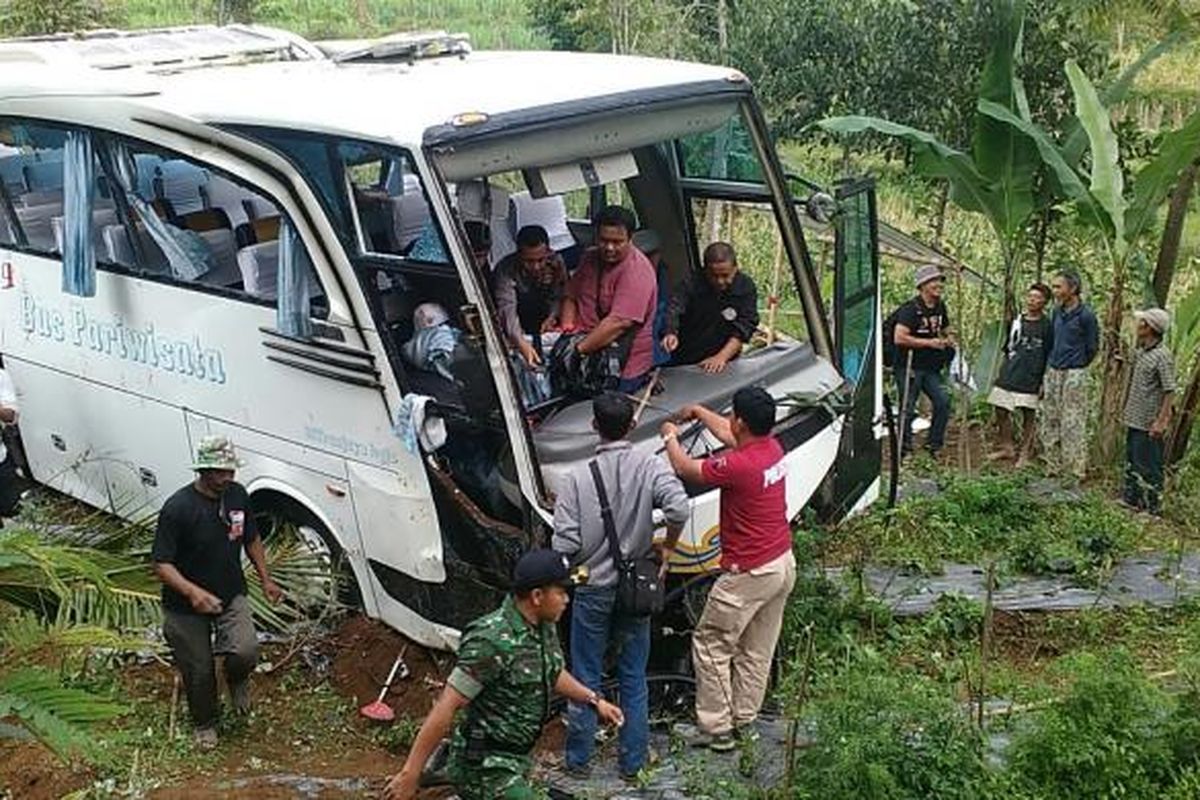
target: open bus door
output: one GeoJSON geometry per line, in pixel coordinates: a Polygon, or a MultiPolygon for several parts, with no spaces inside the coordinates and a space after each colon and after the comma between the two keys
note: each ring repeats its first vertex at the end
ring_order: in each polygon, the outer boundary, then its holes
{"type": "Polygon", "coordinates": [[[836,211],[833,217],[835,266],[833,300],[834,355],[838,367],[847,381],[850,395],[833,476],[832,516],[840,518],[872,502],[879,494],[882,452],[883,414],[882,358],[880,337],[881,317],[875,182],[868,177],[840,181],[835,187],[836,211]]]}

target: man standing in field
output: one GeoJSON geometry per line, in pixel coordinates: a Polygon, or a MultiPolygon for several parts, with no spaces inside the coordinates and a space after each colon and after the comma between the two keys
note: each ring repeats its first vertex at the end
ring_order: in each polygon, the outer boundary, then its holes
{"type": "Polygon", "coordinates": [[[1134,313],[1137,324],[1137,349],[1127,398],[1123,413],[1123,421],[1127,428],[1124,503],[1137,509],[1159,514],[1163,486],[1164,438],[1170,423],[1175,380],[1173,360],[1162,341],[1169,325],[1169,314],[1160,307],[1134,313]]]}
{"type": "Polygon", "coordinates": [[[734,393],[732,414],[726,418],[700,406],[688,406],[678,417],[698,420],[729,449],[699,461],[689,456],[678,440],[679,430],[674,422],[664,422],[661,431],[668,457],[677,474],[689,484],[720,488],[720,537],[722,573],[713,586],[693,636],[693,661],[697,682],[696,710],[698,726],[711,750],[726,751],[736,747],[735,736],[751,735],[765,696],[772,662],[788,598],[796,580],[796,566],[786,505],[786,471],[783,447],[771,433],[775,423],[776,403],[762,387],[747,387],[734,393]]]}
{"type": "Polygon", "coordinates": [[[257,661],[257,642],[241,562],[243,550],[254,566],[266,597],[273,603],[282,599],[282,591],[268,575],[263,544],[257,531],[245,488],[233,480],[240,463],[231,442],[223,436],[208,436],[200,441],[193,467],[197,474],[196,480],[172,494],[160,511],[152,552],[155,573],[162,583],[163,629],[176,665],[181,673],[198,745],[205,750],[217,746],[217,723],[220,710],[214,656],[223,655],[225,674],[233,709],[241,715],[250,711],[249,678],[257,661]]]}
{"type": "Polygon", "coordinates": [[[1087,466],[1088,368],[1099,350],[1099,326],[1094,313],[1081,299],[1081,280],[1077,273],[1065,269],[1056,275],[1050,286],[1058,306],[1054,313],[1052,333],[1053,343],[1048,359],[1043,388],[1044,394],[1040,433],[1044,458],[1053,471],[1069,470],[1077,480],[1084,480],[1087,466]]]}
{"type": "Polygon", "coordinates": [[[993,459],[1011,458],[1017,453],[1013,420],[1019,408],[1021,413],[1021,442],[1016,465],[1020,469],[1031,460],[1036,439],[1036,417],[1047,359],[1053,343],[1053,328],[1051,322],[1043,312],[1051,297],[1051,288],[1041,283],[1035,283],[1028,289],[1025,314],[1013,322],[1005,350],[1005,359],[999,375],[987,400],[996,410],[1001,447],[991,455],[993,459]]]}
{"type": "Polygon", "coordinates": [[[390,778],[384,792],[385,800],[413,800],[426,762],[454,725],[455,715],[462,710],[463,718],[454,733],[449,752],[448,774],[462,800],[533,800],[545,796],[528,776],[532,765],[530,753],[550,712],[551,695],[555,692],[574,702],[591,706],[604,723],[622,725],[622,711],[576,680],[565,668],[556,626],[569,602],[566,586],[571,582],[567,558],[550,550],[532,550],[521,557],[513,571],[512,592],[495,611],[471,623],[463,633],[455,666],[442,693],[418,732],[401,771],[390,778]]]}
{"type": "Polygon", "coordinates": [[[898,391],[903,404],[902,413],[903,424],[901,454],[906,455],[912,451],[912,423],[918,394],[925,393],[932,405],[932,422],[925,448],[935,457],[944,445],[950,410],[950,398],[942,378],[942,371],[949,363],[954,343],[950,332],[951,322],[946,305],[942,299],[945,277],[936,265],[923,265],[915,271],[916,296],[901,306],[894,314],[894,343],[897,355],[894,366],[898,391]]]}

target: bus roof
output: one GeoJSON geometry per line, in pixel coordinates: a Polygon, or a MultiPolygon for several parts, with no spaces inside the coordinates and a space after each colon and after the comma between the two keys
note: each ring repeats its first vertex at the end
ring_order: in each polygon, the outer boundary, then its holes
{"type": "Polygon", "coordinates": [[[174,71],[77,67],[38,71],[44,76],[32,87],[30,69],[0,69],[0,98],[80,94],[138,95],[137,102],[210,124],[260,125],[394,141],[406,146],[418,146],[429,129],[449,124],[461,114],[493,116],[623,94],[633,103],[675,88],[685,95],[691,86],[742,83],[745,79],[733,69],[684,62],[602,54],[519,51],[485,51],[405,62],[339,63],[331,58],[309,58],[309,50],[301,59],[194,66],[174,71]]]}

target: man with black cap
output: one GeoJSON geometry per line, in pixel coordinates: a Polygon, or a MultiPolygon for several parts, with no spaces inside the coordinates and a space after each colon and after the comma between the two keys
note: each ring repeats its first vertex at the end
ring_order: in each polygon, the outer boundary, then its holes
{"type": "Polygon", "coordinates": [[[1078,481],[1086,476],[1088,456],[1087,420],[1089,407],[1087,370],[1099,351],[1099,324],[1094,313],[1081,298],[1082,285],[1080,275],[1072,269],[1063,269],[1052,279],[1051,290],[1058,305],[1053,316],[1053,341],[1043,382],[1043,407],[1039,430],[1044,458],[1052,470],[1068,469],[1078,481]]]}
{"type": "Polygon", "coordinates": [[[448,773],[462,800],[529,800],[543,796],[530,780],[531,750],[549,714],[552,691],[576,702],[591,705],[604,723],[622,725],[622,712],[566,672],[556,627],[569,601],[566,586],[572,582],[566,557],[551,550],[532,550],[520,558],[513,572],[512,591],[497,610],[471,623],[463,633],[456,664],[443,691],[421,727],[401,771],[390,779],[383,794],[387,800],[407,800],[415,798],[424,764],[453,726],[456,713],[465,708],[464,718],[455,731],[449,749],[448,773]]]}
{"type": "Polygon", "coordinates": [[[696,677],[696,712],[701,742],[718,752],[734,749],[736,736],[754,736],[753,726],[763,702],[788,597],[795,583],[796,568],[786,502],[786,467],[782,445],[772,434],[776,416],[776,401],[761,387],[745,387],[734,393],[732,413],[726,418],[700,406],[688,406],[676,418],[697,420],[728,448],[706,459],[693,459],[678,441],[679,429],[675,422],[664,422],[661,431],[670,465],[687,484],[720,488],[720,537],[722,573],[711,589],[702,616],[694,631],[692,653],[696,677]]]}
{"type": "Polygon", "coordinates": [[[1170,353],[1162,343],[1170,321],[1168,312],[1158,307],[1134,313],[1137,325],[1137,348],[1123,418],[1127,431],[1124,501],[1129,506],[1155,514],[1160,513],[1160,497],[1163,486],[1163,440],[1169,427],[1175,383],[1174,366],[1170,353]]]}
{"type": "Polygon", "coordinates": [[[902,404],[902,455],[912,451],[912,421],[918,394],[924,393],[932,403],[933,418],[925,447],[931,455],[936,455],[943,446],[950,413],[950,398],[940,373],[948,365],[954,344],[950,331],[951,323],[946,305],[942,299],[944,275],[936,265],[926,263],[914,272],[917,295],[900,307],[895,313],[894,341],[897,357],[895,364],[897,386],[902,404]]]}

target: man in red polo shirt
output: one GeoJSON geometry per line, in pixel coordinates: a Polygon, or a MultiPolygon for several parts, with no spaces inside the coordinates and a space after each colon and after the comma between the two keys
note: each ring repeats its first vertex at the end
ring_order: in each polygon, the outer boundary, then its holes
{"type": "Polygon", "coordinates": [[[795,583],[796,569],[786,505],[786,470],[782,445],[771,435],[776,413],[775,401],[763,388],[747,387],[734,393],[732,414],[726,418],[700,406],[687,406],[679,418],[700,420],[728,449],[705,459],[692,459],[678,441],[678,427],[672,422],[664,423],[661,431],[669,461],[684,482],[720,488],[720,535],[722,575],[715,582],[693,636],[693,661],[697,683],[696,710],[698,726],[711,750],[732,750],[737,736],[750,734],[764,699],[774,652],[781,629],[787,599],[795,583]]]}
{"type": "Polygon", "coordinates": [[[653,325],[657,302],[657,277],[655,269],[646,256],[631,243],[636,224],[633,214],[623,207],[614,205],[602,209],[594,221],[595,245],[584,253],[579,266],[567,283],[560,315],[560,324],[564,330],[580,329],[588,333],[577,345],[579,354],[588,355],[615,344],[626,353],[616,391],[629,394],[643,388],[653,367],[654,351],[653,325]]]}

